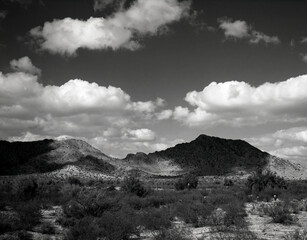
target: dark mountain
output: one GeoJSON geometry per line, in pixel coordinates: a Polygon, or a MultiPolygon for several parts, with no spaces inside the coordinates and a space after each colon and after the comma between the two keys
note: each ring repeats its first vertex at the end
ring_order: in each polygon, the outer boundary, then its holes
{"type": "Polygon", "coordinates": [[[41,173],[56,170],[62,168],[67,165],[74,165],[85,168],[105,172],[109,172],[114,170],[114,166],[109,163],[112,159],[82,140],[69,139],[60,141],[54,140],[46,140],[30,142],[14,142],[0,141],[0,175],[9,175],[31,173],[41,173]]]}
{"type": "Polygon", "coordinates": [[[259,168],[264,168],[268,162],[269,154],[258,149],[243,140],[233,140],[225,139],[203,135],[201,135],[197,138],[189,143],[183,143],[167,149],[165,150],[148,154],[144,154],[128,155],[124,160],[131,162],[140,162],[140,158],[144,158],[144,161],[148,163],[168,160],[178,165],[183,169],[189,169],[200,175],[222,175],[231,172],[234,168],[249,171],[259,168]]]}

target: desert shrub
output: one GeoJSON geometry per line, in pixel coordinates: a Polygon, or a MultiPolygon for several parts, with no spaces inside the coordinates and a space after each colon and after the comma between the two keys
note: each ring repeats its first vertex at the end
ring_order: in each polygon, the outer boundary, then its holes
{"type": "Polygon", "coordinates": [[[127,192],[135,194],[140,197],[144,197],[148,195],[149,191],[150,190],[146,188],[140,180],[134,177],[130,176],[130,177],[125,178],[122,184],[122,190],[126,191],[127,192]]]}
{"type": "Polygon", "coordinates": [[[276,223],[287,224],[291,224],[295,222],[295,220],[290,211],[290,206],[287,204],[283,202],[276,202],[273,204],[267,204],[262,206],[262,208],[261,208],[264,214],[269,216],[272,218],[272,222],[276,223]]]}
{"type": "Polygon", "coordinates": [[[60,216],[56,221],[62,226],[68,228],[74,226],[78,220],[79,219],[77,219],[73,217],[64,216],[60,216]]]}
{"type": "Polygon", "coordinates": [[[194,189],[197,188],[198,183],[198,179],[196,175],[192,174],[187,174],[183,179],[179,179],[175,184],[175,189],[178,190],[184,190],[186,188],[190,189],[194,189]]]}
{"type": "Polygon", "coordinates": [[[80,180],[76,177],[69,177],[67,180],[68,183],[72,185],[79,185],[79,186],[83,185],[80,180]]]}
{"type": "Polygon", "coordinates": [[[47,184],[43,185],[40,185],[36,197],[43,201],[47,203],[52,203],[56,205],[60,205],[62,202],[62,196],[61,192],[62,184],[47,184]]]}
{"type": "Polygon", "coordinates": [[[24,230],[18,230],[20,231],[16,231],[8,233],[5,234],[0,236],[0,239],[3,240],[32,240],[32,235],[26,231],[24,230]]]}
{"type": "Polygon", "coordinates": [[[154,208],[151,208],[146,211],[146,212],[141,214],[140,219],[140,225],[144,226],[146,229],[153,230],[157,230],[167,228],[169,228],[171,225],[170,219],[171,220],[170,212],[168,209],[162,208],[158,209],[154,208]]]}
{"type": "Polygon", "coordinates": [[[307,240],[307,230],[300,230],[296,229],[295,231],[287,234],[282,238],[285,240],[307,240]]]}
{"type": "Polygon", "coordinates": [[[288,186],[287,191],[283,191],[281,197],[284,199],[292,199],[294,198],[298,200],[307,199],[307,180],[302,180],[300,181],[290,181],[288,184],[288,186]]]}
{"type": "Polygon", "coordinates": [[[185,182],[188,189],[193,189],[197,188],[198,183],[198,179],[196,175],[192,174],[189,174],[184,177],[184,182],[185,182]]]}
{"type": "Polygon", "coordinates": [[[66,239],[69,240],[85,240],[83,239],[92,240],[96,240],[100,235],[100,229],[97,223],[93,217],[84,217],[83,219],[77,220],[75,225],[71,226],[66,236],[66,239]]]}
{"type": "Polygon", "coordinates": [[[264,172],[264,173],[259,169],[250,176],[248,178],[246,182],[246,185],[249,191],[253,194],[258,194],[263,191],[268,187],[272,188],[287,189],[287,184],[284,178],[281,177],[276,175],[276,173],[273,173],[269,171],[264,172]]]}
{"type": "Polygon", "coordinates": [[[17,200],[22,201],[26,201],[34,198],[36,195],[38,191],[38,185],[35,179],[33,178],[27,178],[15,183],[12,187],[11,197],[12,197],[15,202],[17,200]]]}
{"type": "Polygon", "coordinates": [[[69,218],[75,218],[80,219],[84,217],[85,215],[85,210],[84,206],[75,200],[70,200],[70,201],[63,205],[63,213],[69,218]]]}
{"type": "Polygon", "coordinates": [[[186,240],[190,239],[188,230],[181,228],[174,228],[170,229],[162,229],[154,238],[154,240],[186,240]]]}
{"type": "Polygon", "coordinates": [[[14,207],[18,214],[20,219],[21,226],[20,228],[25,230],[29,230],[33,227],[39,223],[41,215],[40,212],[40,205],[39,201],[35,200],[28,200],[30,201],[22,202],[18,202],[15,207],[14,207]]]}
{"type": "Polygon", "coordinates": [[[55,230],[53,226],[48,223],[43,223],[40,227],[40,232],[44,234],[54,234],[55,232],[55,230]]]}
{"type": "Polygon", "coordinates": [[[224,181],[224,186],[229,186],[227,187],[232,186],[234,185],[234,184],[232,180],[230,179],[225,178],[224,181]]]}
{"type": "Polygon", "coordinates": [[[78,193],[81,191],[81,187],[78,185],[72,184],[67,184],[69,183],[65,184],[60,188],[59,193],[60,194],[62,199],[64,202],[77,197],[78,193]]]}
{"type": "Polygon", "coordinates": [[[123,201],[124,201],[131,207],[134,209],[139,210],[150,207],[151,208],[158,208],[178,201],[178,199],[176,195],[175,195],[173,191],[167,191],[164,190],[160,191],[155,191],[153,192],[149,195],[144,198],[140,198],[134,195],[125,195],[123,201]]]}
{"type": "Polygon", "coordinates": [[[133,215],[124,211],[119,211],[117,212],[105,212],[102,217],[100,217],[97,221],[100,231],[100,236],[103,237],[108,240],[124,240],[129,239],[130,235],[134,233],[137,233],[136,227],[136,223],[133,218],[133,215]]]}
{"type": "Polygon", "coordinates": [[[218,192],[213,192],[206,200],[211,203],[211,204],[215,206],[219,206],[227,204],[231,203],[229,202],[237,201],[237,199],[233,196],[230,194],[226,192],[221,192],[222,191],[218,192]]]}
{"type": "Polygon", "coordinates": [[[198,201],[190,201],[188,202],[184,202],[175,204],[174,208],[173,215],[179,217],[185,221],[186,223],[190,223],[194,225],[195,227],[199,227],[205,225],[206,221],[206,220],[210,215],[214,209],[214,207],[210,204],[204,204],[198,201]]]}
{"type": "Polygon", "coordinates": [[[242,203],[235,201],[236,202],[231,202],[223,208],[226,212],[225,218],[224,220],[224,224],[227,226],[235,225],[236,226],[243,227],[245,224],[244,218],[246,215],[242,203]]]}
{"type": "Polygon", "coordinates": [[[278,197],[282,195],[282,191],[284,190],[277,188],[268,187],[266,188],[257,195],[258,196],[258,200],[263,201],[267,201],[267,202],[271,201],[274,197],[274,196],[278,196],[278,197]]]}
{"type": "Polygon", "coordinates": [[[176,185],[174,185],[176,190],[184,190],[186,188],[185,181],[184,183],[183,179],[179,179],[175,184],[176,185]]]}

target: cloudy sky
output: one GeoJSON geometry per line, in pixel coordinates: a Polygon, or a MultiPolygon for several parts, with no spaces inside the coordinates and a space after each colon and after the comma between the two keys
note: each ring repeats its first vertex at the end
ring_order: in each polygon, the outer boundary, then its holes
{"type": "Polygon", "coordinates": [[[265,0],[243,1],[231,0],[34,0],[0,0],[0,138],[12,141],[26,141],[47,138],[60,138],[67,137],[82,138],[111,156],[124,157],[127,153],[140,151],[149,152],[160,150],[184,141],[191,141],[201,134],[237,139],[244,139],[261,149],[282,157],[307,162],[307,27],[306,1],[292,0],[265,0]]]}

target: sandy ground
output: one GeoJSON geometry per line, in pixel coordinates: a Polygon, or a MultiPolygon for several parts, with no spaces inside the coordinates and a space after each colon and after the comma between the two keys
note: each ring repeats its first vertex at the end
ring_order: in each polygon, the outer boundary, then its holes
{"type": "Polygon", "coordinates": [[[262,216],[254,210],[262,203],[246,203],[246,211],[248,215],[246,218],[248,225],[248,229],[256,235],[259,239],[274,240],[279,240],[284,239],[284,236],[298,229],[302,231],[303,229],[307,229],[307,211],[301,211],[297,214],[294,214],[298,221],[294,224],[288,225],[279,224],[275,223],[271,223],[271,218],[264,215],[262,216]]]}

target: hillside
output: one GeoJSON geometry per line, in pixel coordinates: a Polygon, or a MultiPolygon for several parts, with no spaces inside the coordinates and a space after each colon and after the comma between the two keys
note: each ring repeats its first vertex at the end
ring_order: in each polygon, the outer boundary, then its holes
{"type": "Polygon", "coordinates": [[[46,140],[30,142],[14,142],[0,141],[0,175],[7,175],[37,173],[48,172],[62,168],[67,165],[74,165],[88,169],[109,172],[114,170],[114,166],[109,163],[112,159],[82,140],[69,139],[67,140],[46,140]]]}
{"type": "Polygon", "coordinates": [[[67,166],[72,166],[86,172],[95,172],[117,176],[124,176],[130,172],[137,172],[143,176],[178,176],[189,172],[193,172],[199,175],[218,175],[244,173],[248,173],[259,168],[268,169],[278,174],[287,178],[305,178],[307,171],[304,167],[286,160],[275,157],[254,147],[245,141],[225,139],[203,135],[188,143],[182,143],[162,151],[147,154],[143,153],[128,154],[125,159],[116,159],[109,157],[87,143],[85,141],[73,139],[61,140],[46,140],[31,142],[14,142],[0,141],[0,175],[32,174],[33,173],[46,173],[63,169],[67,166]]]}
{"type": "Polygon", "coordinates": [[[191,170],[200,175],[221,175],[229,173],[235,168],[238,170],[247,171],[251,171],[257,168],[264,168],[268,163],[269,154],[258,149],[246,142],[241,140],[233,140],[225,139],[203,135],[201,135],[197,138],[189,143],[183,143],[167,149],[165,150],[148,154],[140,153],[133,155],[130,154],[123,160],[128,162],[132,165],[140,165],[143,170],[146,163],[147,169],[152,165],[153,169],[155,165],[160,162],[168,162],[170,166],[174,166],[183,170],[191,170]]]}

